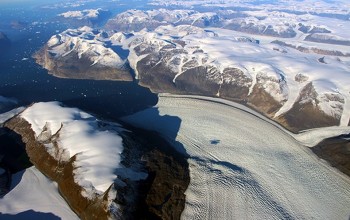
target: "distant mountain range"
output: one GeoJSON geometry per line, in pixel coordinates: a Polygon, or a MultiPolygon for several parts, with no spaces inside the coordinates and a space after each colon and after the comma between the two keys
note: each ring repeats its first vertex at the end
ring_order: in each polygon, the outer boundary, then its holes
{"type": "MultiPolygon", "coordinates": [[[[350,45],[350,42],[348,37],[349,33],[340,31],[338,27],[330,26],[325,26],[326,22],[321,18],[317,16],[308,14],[298,15],[282,12],[275,11],[271,12],[263,11],[246,11],[220,10],[213,12],[200,12],[193,10],[178,10],[157,9],[148,11],[130,10],[123,13],[119,14],[114,18],[109,20],[106,25],[107,29],[122,31],[126,32],[135,31],[139,31],[145,28],[148,30],[153,30],[157,27],[169,24],[172,25],[190,25],[200,27],[215,27],[233,30],[249,34],[269,36],[284,38],[292,38],[296,37],[308,41],[335,44],[344,45],[350,45]]],[[[341,24],[346,22],[335,19],[328,18],[330,24],[336,20],[341,24]]]]}

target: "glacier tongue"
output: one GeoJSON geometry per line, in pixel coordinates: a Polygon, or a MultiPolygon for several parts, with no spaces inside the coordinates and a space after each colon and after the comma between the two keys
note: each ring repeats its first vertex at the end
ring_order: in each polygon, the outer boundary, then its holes
{"type": "MultiPolygon", "coordinates": [[[[183,219],[275,219],[345,219],[349,216],[350,190],[350,183],[348,178],[318,159],[308,149],[301,145],[291,134],[272,122],[245,107],[228,101],[211,98],[170,95],[162,94],[156,107],[161,115],[176,116],[182,120],[175,140],[182,143],[189,156],[191,182],[186,192],[186,206],[182,215],[183,219]]],[[[157,131],[171,139],[174,125],[169,122],[152,117],[152,108],[123,119],[137,126],[157,131]]],[[[322,138],[322,134],[327,135],[341,134],[345,129],[328,129],[316,130],[307,134],[322,138]]],[[[312,138],[307,135],[297,137],[305,142],[313,142],[312,138]]]]}

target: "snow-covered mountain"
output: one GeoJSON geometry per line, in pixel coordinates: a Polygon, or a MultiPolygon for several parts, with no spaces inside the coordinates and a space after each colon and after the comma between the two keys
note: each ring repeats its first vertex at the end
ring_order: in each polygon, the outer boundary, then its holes
{"type": "Polygon", "coordinates": [[[62,19],[63,21],[68,22],[72,25],[77,25],[81,26],[85,25],[92,26],[100,23],[109,17],[109,11],[99,8],[97,9],[90,9],[69,11],[62,13],[58,14],[58,17],[62,19]]]}
{"type": "Polygon", "coordinates": [[[62,13],[57,16],[60,16],[66,18],[73,18],[81,20],[84,19],[90,19],[92,18],[97,19],[100,14],[100,13],[104,11],[105,10],[99,9],[85,9],[87,10],[77,11],[69,11],[62,13]]]}
{"type": "Polygon", "coordinates": [[[341,59],[335,56],[323,57],[317,54],[305,54],[293,49],[257,40],[251,37],[246,37],[236,32],[222,29],[204,29],[187,25],[178,26],[162,26],[151,32],[144,32],[136,33],[121,43],[130,50],[129,61],[136,73],[141,85],[145,85],[158,92],[170,92],[196,94],[216,96],[245,103],[273,118],[290,128],[295,130],[328,125],[348,125],[350,108],[349,89],[350,82],[348,65],[350,60],[346,58],[341,59]]]}
{"type": "Polygon", "coordinates": [[[43,48],[34,55],[38,63],[48,70],[51,74],[60,77],[94,79],[117,80],[124,80],[128,81],[132,80],[125,60],[124,60],[112,49],[106,46],[105,38],[104,37],[105,33],[94,30],[91,28],[86,26],[78,29],[69,29],[59,34],[52,36],[51,38],[43,48]]]}
{"type": "Polygon", "coordinates": [[[222,1],[204,0],[175,0],[171,1],[165,0],[152,0],[148,3],[154,7],[184,8],[200,8],[206,10],[227,9],[246,10],[255,11],[259,10],[264,9],[271,11],[283,11],[292,13],[297,14],[313,14],[325,17],[330,17],[348,20],[349,16],[349,12],[350,4],[347,0],[339,0],[335,1],[323,0],[318,1],[306,0],[291,1],[289,0],[276,0],[272,1],[258,0],[226,0],[222,1]]]}
{"type": "MultiPolygon", "coordinates": [[[[188,168],[184,159],[175,159],[176,151],[167,156],[159,146],[167,148],[164,140],[153,134],[145,134],[139,131],[128,130],[118,123],[102,121],[87,113],[75,108],[64,107],[59,102],[48,102],[44,103],[36,103],[26,108],[22,108],[5,114],[0,114],[0,123],[3,117],[7,119],[4,127],[19,134],[25,146],[25,150],[32,164],[41,172],[55,182],[60,193],[75,213],[82,219],[131,219],[147,215],[156,215],[163,219],[169,216],[178,219],[183,209],[185,201],[184,192],[188,186],[189,180],[188,168]],[[159,208],[153,208],[158,204],[164,204],[159,208]],[[150,141],[146,139],[152,137],[150,141]]],[[[31,203],[15,203],[13,196],[18,195],[19,186],[9,192],[0,203],[9,203],[4,207],[0,208],[1,213],[16,214],[23,211],[23,207],[39,211],[48,209],[38,209],[35,205],[41,205],[45,197],[31,203]]],[[[48,194],[56,198],[57,192],[50,187],[48,194]]],[[[22,196],[27,201],[30,197],[22,196]]],[[[49,209],[54,204],[48,204],[49,209]]]]}
{"type": "Polygon", "coordinates": [[[247,10],[243,11],[231,10],[218,10],[207,12],[200,12],[193,10],[179,10],[157,9],[146,11],[134,10],[130,10],[120,14],[106,23],[106,28],[121,31],[139,31],[144,28],[152,30],[159,26],[168,24],[175,25],[182,25],[186,24],[199,27],[218,27],[237,31],[252,34],[285,38],[293,38],[304,39],[308,41],[328,43],[343,45],[350,45],[349,39],[350,32],[342,29],[344,26],[349,25],[349,21],[340,20],[335,18],[326,18],[315,15],[307,14],[296,14],[279,11],[271,11],[259,8],[261,10],[247,10]]]}
{"type": "MultiPolygon", "coordinates": [[[[122,138],[118,133],[122,128],[117,124],[104,124],[92,116],[77,109],[61,107],[59,103],[55,102],[48,103],[37,103],[28,108],[15,118],[8,122],[8,126],[23,136],[26,141],[26,149],[32,163],[42,172],[58,183],[59,190],[72,208],[81,217],[88,216],[92,214],[100,215],[102,219],[120,215],[121,209],[114,201],[116,196],[116,189],[119,184],[125,184],[121,179],[121,175],[126,168],[121,164],[121,154],[123,150],[122,138]],[[120,169],[120,172],[116,173],[115,169],[120,169]]],[[[146,178],[147,174],[134,172],[131,176],[123,176],[123,178],[146,178]]]]}
{"type": "MultiPolygon", "coordinates": [[[[278,38],[247,34],[220,28],[202,28],[190,25],[162,25],[152,31],[142,30],[134,33],[96,31],[88,28],[83,28],[76,30],[68,30],[51,38],[47,44],[47,53],[54,57],[65,58],[67,54],[74,53],[78,58],[75,64],[68,61],[63,65],[77,65],[88,59],[92,66],[98,63],[122,69],[127,62],[133,70],[141,85],[148,87],[157,92],[170,92],[184,94],[195,94],[220,97],[244,103],[272,118],[294,131],[315,127],[335,125],[348,125],[350,117],[350,86],[349,68],[350,60],[346,55],[349,48],[344,47],[341,56],[325,44],[310,43],[302,46],[311,50],[305,51],[291,46],[278,38]],[[109,47],[118,46],[130,51],[126,60],[122,60],[109,47]],[[323,56],[328,53],[334,56],[323,56]]],[[[298,41],[293,39],[288,41],[294,43],[298,41]]]]}
{"type": "MultiPolygon", "coordinates": [[[[201,12],[185,9],[180,10],[158,9],[146,11],[132,10],[124,12],[109,20],[106,25],[107,31],[97,31],[85,27],[75,30],[68,30],[51,38],[47,45],[50,56],[64,58],[73,51],[77,56],[75,65],[83,64],[86,59],[93,65],[98,62],[109,65],[105,60],[116,61],[115,67],[121,69],[127,64],[133,69],[140,84],[148,87],[157,92],[170,92],[184,94],[196,94],[219,97],[244,103],[272,118],[294,131],[316,127],[335,125],[350,125],[350,92],[349,83],[350,47],[347,46],[350,32],[341,28],[350,26],[350,21],[309,14],[298,14],[282,11],[270,11],[264,8],[259,10],[220,10],[213,12],[201,12]],[[118,51],[113,51],[109,48],[117,46],[129,51],[127,59],[121,61],[118,57],[118,51]],[[101,49],[111,52],[101,54],[101,49]]],[[[50,70],[50,62],[40,62],[40,55],[38,61],[50,70]]],[[[70,62],[62,62],[63,66],[70,62]]],[[[125,78],[131,77],[125,73],[125,78]]]]}
{"type": "Polygon", "coordinates": [[[200,13],[196,11],[192,10],[175,10],[159,9],[157,10],[142,11],[140,10],[129,10],[125,12],[118,14],[115,18],[109,19],[106,25],[106,28],[120,31],[124,31],[128,32],[133,31],[139,31],[143,29],[153,30],[157,27],[163,25],[172,24],[176,25],[185,24],[191,24],[195,26],[199,26],[218,25],[220,21],[218,15],[215,13],[210,12],[208,13],[200,13]]]}
{"type": "MultiPolygon", "coordinates": [[[[296,13],[262,5],[253,9],[249,8],[238,10],[209,10],[209,6],[202,6],[210,12],[201,12],[185,9],[178,10],[156,9],[147,11],[131,10],[124,12],[109,20],[106,26],[109,29],[125,31],[140,31],[133,38],[126,48],[130,48],[129,63],[139,76],[141,84],[151,87],[154,91],[197,94],[217,96],[245,103],[275,119],[292,130],[297,130],[328,125],[349,125],[349,89],[347,85],[349,77],[349,59],[350,53],[349,42],[350,32],[342,27],[350,27],[350,22],[337,17],[331,18],[316,13],[296,13]]],[[[184,6],[188,1],[176,1],[184,6]]],[[[231,1],[235,3],[249,4],[249,2],[231,1]]],[[[214,4],[208,0],[208,5],[214,4]]]]}

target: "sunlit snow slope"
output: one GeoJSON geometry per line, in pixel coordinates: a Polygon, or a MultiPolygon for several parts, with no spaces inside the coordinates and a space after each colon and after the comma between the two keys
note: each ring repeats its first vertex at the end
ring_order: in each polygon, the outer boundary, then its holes
{"type": "MultiPolygon", "coordinates": [[[[181,218],[185,219],[348,219],[350,215],[350,179],[318,159],[309,149],[301,145],[289,133],[262,117],[258,117],[250,111],[244,111],[231,105],[220,103],[220,98],[216,102],[199,98],[161,95],[157,107],[161,115],[178,116],[181,120],[180,128],[177,134],[176,140],[183,145],[189,155],[191,183],[186,193],[187,204],[181,218]]],[[[134,125],[158,131],[168,138],[177,131],[175,126],[166,120],[159,120],[150,113],[155,109],[149,109],[124,119],[134,125]]]]}
{"type": "Polygon", "coordinates": [[[45,103],[37,103],[25,110],[20,116],[30,123],[32,129],[37,136],[37,141],[44,141],[59,132],[58,149],[51,143],[45,145],[47,152],[56,159],[60,161],[69,161],[71,157],[76,157],[74,164],[74,178],[76,183],[84,189],[83,195],[90,198],[96,193],[100,195],[104,193],[111,185],[117,177],[114,170],[120,166],[120,155],[123,149],[122,138],[113,130],[103,130],[97,119],[90,115],[75,108],[64,108],[57,102],[49,102],[45,103]]]}
{"type": "Polygon", "coordinates": [[[51,181],[34,167],[30,167],[23,172],[16,173],[13,177],[13,182],[19,181],[18,185],[15,185],[13,189],[5,196],[0,201],[0,219],[21,219],[31,219],[40,217],[42,219],[48,218],[55,219],[59,218],[64,219],[79,219],[76,215],[70,208],[59,193],[55,182],[51,181]],[[4,218],[4,214],[10,215],[4,218]],[[12,216],[16,214],[19,216],[12,216]]]}

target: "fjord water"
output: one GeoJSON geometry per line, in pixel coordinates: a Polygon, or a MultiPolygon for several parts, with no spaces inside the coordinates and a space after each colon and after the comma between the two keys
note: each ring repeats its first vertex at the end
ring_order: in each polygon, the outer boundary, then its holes
{"type": "MultiPolygon", "coordinates": [[[[116,119],[122,116],[128,115],[157,104],[157,96],[148,89],[141,87],[135,82],[129,82],[85,80],[63,79],[54,77],[48,74],[46,70],[37,65],[32,57],[33,53],[41,48],[51,36],[64,30],[70,27],[69,25],[61,23],[55,21],[55,15],[64,9],[53,10],[49,13],[39,7],[32,8],[29,10],[19,6],[16,8],[6,8],[0,9],[0,16],[2,20],[0,24],[0,30],[8,36],[12,42],[10,49],[6,50],[0,48],[0,95],[17,99],[19,101],[18,105],[27,105],[34,102],[53,101],[59,101],[68,106],[76,107],[106,119],[116,119]],[[23,29],[15,29],[11,27],[10,23],[16,20],[25,23],[23,29]]],[[[126,10],[125,6],[121,8],[116,7],[116,10],[126,10]]],[[[128,7],[135,7],[131,3],[128,7]]]]}

